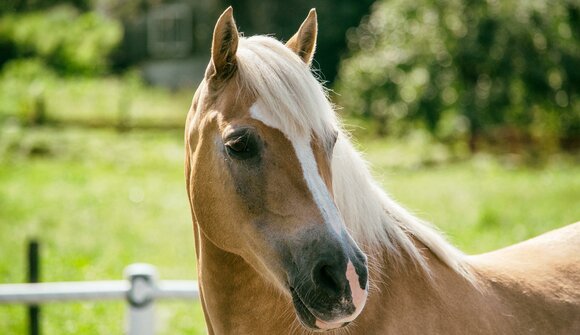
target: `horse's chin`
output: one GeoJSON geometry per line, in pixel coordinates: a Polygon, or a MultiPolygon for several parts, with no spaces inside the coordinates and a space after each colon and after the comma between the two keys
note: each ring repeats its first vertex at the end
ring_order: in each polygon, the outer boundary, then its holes
{"type": "Polygon", "coordinates": [[[291,293],[294,306],[298,319],[303,326],[311,331],[318,332],[323,332],[343,327],[349,324],[349,322],[340,322],[336,323],[323,321],[316,317],[313,313],[304,303],[293,288],[289,288],[291,293]]]}

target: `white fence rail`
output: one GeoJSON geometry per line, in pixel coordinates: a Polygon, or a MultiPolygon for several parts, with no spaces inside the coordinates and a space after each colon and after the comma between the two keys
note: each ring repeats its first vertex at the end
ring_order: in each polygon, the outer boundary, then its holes
{"type": "Polygon", "coordinates": [[[199,298],[198,281],[170,280],[159,281],[155,267],[151,265],[138,263],[130,265],[125,270],[125,280],[115,281],[77,282],[40,283],[28,284],[0,284],[0,304],[14,304],[37,305],[54,302],[100,300],[126,300],[128,304],[126,335],[155,335],[154,302],[159,299],[174,299],[195,300],[199,298]]]}

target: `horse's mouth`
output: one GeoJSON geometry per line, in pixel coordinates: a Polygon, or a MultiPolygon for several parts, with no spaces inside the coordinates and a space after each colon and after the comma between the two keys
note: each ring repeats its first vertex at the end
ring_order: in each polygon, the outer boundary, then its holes
{"type": "Polygon", "coordinates": [[[292,286],[290,290],[293,302],[298,318],[302,325],[312,331],[323,332],[329,330],[343,327],[349,324],[349,322],[341,322],[337,323],[327,322],[321,320],[313,314],[313,313],[306,305],[292,286]]]}

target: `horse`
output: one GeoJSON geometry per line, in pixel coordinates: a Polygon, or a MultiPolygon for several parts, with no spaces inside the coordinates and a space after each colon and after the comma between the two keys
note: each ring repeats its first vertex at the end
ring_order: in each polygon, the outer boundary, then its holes
{"type": "Polygon", "coordinates": [[[201,302],[209,334],[309,334],[320,332],[341,334],[580,334],[580,222],[504,249],[476,256],[465,255],[449,244],[434,227],[412,215],[388,196],[375,182],[367,165],[343,129],[323,86],[312,73],[311,66],[317,39],[317,14],[313,8],[294,36],[284,43],[268,36],[240,37],[230,6],[218,19],[213,34],[211,58],[202,81],[195,92],[185,125],[185,176],[192,218],[201,302]]]}

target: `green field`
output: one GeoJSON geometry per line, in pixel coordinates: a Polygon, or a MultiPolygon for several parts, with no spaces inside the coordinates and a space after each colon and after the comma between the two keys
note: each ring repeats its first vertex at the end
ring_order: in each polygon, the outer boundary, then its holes
{"type": "MultiPolygon", "coordinates": [[[[42,280],[47,281],[109,280],[122,278],[123,267],[133,262],[147,262],[156,265],[162,279],[195,279],[193,237],[183,178],[182,132],[118,132],[111,130],[28,128],[12,125],[0,129],[0,283],[22,282],[26,275],[24,254],[27,238],[38,238],[42,244],[42,280]]],[[[379,179],[394,197],[420,216],[433,222],[459,247],[469,253],[478,253],[504,246],[551,229],[580,220],[580,167],[572,158],[555,158],[541,167],[529,168],[495,157],[481,155],[454,163],[427,165],[420,164],[423,153],[403,144],[367,139],[361,143],[379,179]]],[[[54,304],[43,307],[44,334],[121,334],[123,330],[124,304],[120,302],[54,304]]],[[[199,304],[171,302],[158,304],[157,311],[159,334],[200,334],[205,333],[199,304]]],[[[0,334],[24,334],[26,328],[25,309],[20,306],[0,306],[0,334]]]]}

